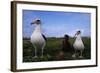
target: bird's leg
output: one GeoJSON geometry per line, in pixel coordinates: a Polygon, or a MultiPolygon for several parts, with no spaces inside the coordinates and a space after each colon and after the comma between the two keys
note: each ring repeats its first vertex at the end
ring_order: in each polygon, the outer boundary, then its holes
{"type": "Polygon", "coordinates": [[[83,50],[80,50],[80,54],[79,58],[83,58],[82,54],[83,52],[83,50]]]}
{"type": "Polygon", "coordinates": [[[43,58],[44,49],[45,45],[43,45],[42,50],[41,58],[43,58]]]}
{"type": "Polygon", "coordinates": [[[75,52],[72,56],[74,59],[76,56],[76,49],[75,52]]]}
{"type": "Polygon", "coordinates": [[[33,57],[37,58],[37,51],[36,47],[34,47],[35,49],[35,56],[33,57]]]}
{"type": "Polygon", "coordinates": [[[42,51],[41,58],[43,58],[43,52],[44,48],[42,48],[42,51]]]}

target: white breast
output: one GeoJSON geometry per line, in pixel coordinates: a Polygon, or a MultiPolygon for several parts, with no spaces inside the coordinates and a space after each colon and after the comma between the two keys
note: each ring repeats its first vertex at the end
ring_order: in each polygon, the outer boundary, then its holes
{"type": "Polygon", "coordinates": [[[31,43],[34,45],[43,46],[41,45],[45,44],[45,40],[44,39],[40,33],[36,33],[34,32],[31,37],[31,43]]]}
{"type": "Polygon", "coordinates": [[[84,45],[80,35],[78,36],[77,37],[73,45],[75,49],[79,50],[84,49],[84,45]]]}

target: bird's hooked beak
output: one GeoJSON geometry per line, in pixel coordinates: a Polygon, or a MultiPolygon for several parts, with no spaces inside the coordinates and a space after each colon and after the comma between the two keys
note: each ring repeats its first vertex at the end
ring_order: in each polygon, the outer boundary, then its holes
{"type": "Polygon", "coordinates": [[[30,23],[31,25],[36,24],[36,20],[34,21],[33,21],[30,23]]]}
{"type": "Polygon", "coordinates": [[[30,23],[31,25],[35,23],[33,22],[30,23]]]}

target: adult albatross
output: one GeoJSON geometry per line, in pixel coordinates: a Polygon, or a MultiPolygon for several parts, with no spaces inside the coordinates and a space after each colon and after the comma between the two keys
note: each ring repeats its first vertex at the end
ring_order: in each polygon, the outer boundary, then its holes
{"type": "Polygon", "coordinates": [[[41,49],[42,50],[41,55],[42,58],[43,56],[43,51],[46,44],[46,38],[41,32],[41,20],[37,18],[34,20],[33,20],[31,24],[34,24],[35,26],[35,28],[31,36],[31,40],[30,40],[33,45],[35,49],[35,57],[34,55],[35,58],[38,57],[37,54],[37,49],[41,49]]]}
{"type": "Polygon", "coordinates": [[[80,51],[79,55],[80,53],[79,58],[83,58],[83,55],[82,54],[84,49],[84,45],[81,37],[81,31],[77,31],[75,35],[76,39],[73,45],[73,46],[75,50],[75,53],[71,56],[74,57],[76,57],[77,53],[76,52],[79,51],[80,51]]]}

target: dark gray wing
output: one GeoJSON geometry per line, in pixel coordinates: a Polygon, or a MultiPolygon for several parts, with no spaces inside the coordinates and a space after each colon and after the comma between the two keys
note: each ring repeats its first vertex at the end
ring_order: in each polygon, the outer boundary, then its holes
{"type": "Polygon", "coordinates": [[[46,39],[45,35],[42,34],[42,35],[45,40],[46,41],[47,41],[47,37],[46,39]]]}

